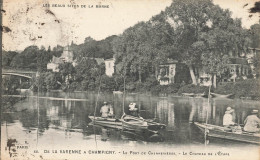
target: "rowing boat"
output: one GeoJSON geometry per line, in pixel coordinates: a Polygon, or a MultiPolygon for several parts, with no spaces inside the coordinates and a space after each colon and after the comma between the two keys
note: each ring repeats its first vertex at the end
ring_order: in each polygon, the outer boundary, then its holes
{"type": "Polygon", "coordinates": [[[205,132],[206,129],[207,136],[212,137],[223,139],[231,140],[236,141],[250,143],[256,144],[260,144],[260,135],[258,134],[246,132],[244,131],[241,133],[231,132],[233,131],[229,128],[215,125],[208,124],[195,122],[193,123],[203,132],[205,132]]]}
{"type": "Polygon", "coordinates": [[[156,131],[167,128],[166,127],[166,125],[155,122],[154,122],[151,120],[147,120],[140,117],[136,117],[129,115],[126,115],[122,116],[122,119],[110,118],[96,117],[92,116],[88,116],[91,120],[94,125],[98,125],[111,128],[120,129],[134,130],[141,131],[147,130],[156,131]]]}
{"type": "Polygon", "coordinates": [[[106,127],[118,129],[122,129],[122,123],[119,119],[113,118],[106,118],[100,117],[88,116],[91,120],[94,125],[98,125],[106,127]]]}
{"type": "Polygon", "coordinates": [[[156,132],[162,129],[165,129],[166,127],[166,125],[158,123],[152,121],[146,120],[140,117],[137,117],[129,115],[123,115],[121,119],[122,123],[122,125],[123,129],[135,131],[140,132],[145,132],[145,130],[153,131],[156,132]]]}

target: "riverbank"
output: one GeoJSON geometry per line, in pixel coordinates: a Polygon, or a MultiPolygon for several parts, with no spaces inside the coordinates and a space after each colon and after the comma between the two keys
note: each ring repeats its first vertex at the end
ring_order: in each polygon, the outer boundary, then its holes
{"type": "MultiPolygon", "coordinates": [[[[248,79],[240,81],[236,82],[232,82],[220,83],[219,84],[216,88],[211,87],[211,93],[215,93],[210,96],[215,97],[230,98],[254,100],[260,100],[260,95],[259,91],[260,87],[259,79],[248,79]]],[[[167,95],[175,96],[179,96],[200,97],[206,97],[208,96],[209,88],[208,86],[202,86],[190,84],[185,85],[179,84],[175,83],[177,84],[163,85],[158,85],[150,86],[150,88],[149,88],[144,85],[143,86],[139,84],[138,84],[136,88],[129,91],[131,92],[138,93],[144,93],[154,95],[169,96],[167,95]]]]}
{"type": "MultiPolygon", "coordinates": [[[[126,87],[126,94],[140,94],[153,96],[168,97],[198,97],[196,98],[202,97],[207,98],[209,90],[209,86],[202,86],[190,84],[186,85],[177,84],[163,85],[152,85],[148,87],[145,83],[143,84],[138,83],[131,88],[126,87]]],[[[252,100],[256,100],[256,101],[260,100],[259,85],[259,79],[250,79],[232,83],[230,82],[225,83],[221,83],[215,88],[211,87],[211,98],[226,98],[235,99],[252,100]]],[[[88,93],[96,93],[98,90],[93,90],[83,91],[75,89],[77,90],[65,90],[65,92],[88,93]]],[[[123,94],[123,90],[114,91],[108,90],[103,90],[101,89],[100,93],[108,93],[119,94],[123,94]]],[[[61,90],[49,90],[52,92],[64,92],[61,90]]]]}

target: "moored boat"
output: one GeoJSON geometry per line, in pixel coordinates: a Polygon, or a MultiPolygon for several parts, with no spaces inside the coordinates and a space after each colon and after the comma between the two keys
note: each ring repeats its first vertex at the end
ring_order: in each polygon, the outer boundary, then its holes
{"type": "Polygon", "coordinates": [[[203,132],[205,132],[206,129],[207,136],[212,137],[223,139],[231,140],[236,141],[250,143],[256,144],[260,144],[260,134],[252,133],[247,132],[243,131],[239,133],[240,132],[232,132],[232,130],[230,128],[218,126],[216,125],[202,123],[194,122],[195,125],[203,132]]]}
{"type": "Polygon", "coordinates": [[[122,123],[119,119],[113,118],[105,118],[101,117],[87,116],[93,121],[91,122],[95,125],[98,125],[106,127],[118,129],[122,129],[122,123]]]}
{"type": "Polygon", "coordinates": [[[122,123],[123,130],[124,129],[129,130],[133,130],[139,132],[144,132],[146,130],[157,132],[158,131],[165,128],[166,126],[166,125],[158,123],[151,121],[146,120],[140,117],[137,117],[129,115],[123,115],[121,119],[122,123]]]}
{"type": "Polygon", "coordinates": [[[210,94],[216,98],[228,98],[232,96],[234,94],[225,94],[227,95],[222,94],[212,93],[210,94]]]}

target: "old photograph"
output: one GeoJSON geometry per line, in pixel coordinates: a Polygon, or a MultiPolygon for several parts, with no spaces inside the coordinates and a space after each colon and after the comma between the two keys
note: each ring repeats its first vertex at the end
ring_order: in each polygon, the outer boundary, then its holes
{"type": "Polygon", "coordinates": [[[1,27],[2,37],[1,70],[1,160],[92,160],[137,159],[206,160],[260,160],[260,77],[260,1],[254,0],[2,0],[1,5],[2,22],[1,27]]]}

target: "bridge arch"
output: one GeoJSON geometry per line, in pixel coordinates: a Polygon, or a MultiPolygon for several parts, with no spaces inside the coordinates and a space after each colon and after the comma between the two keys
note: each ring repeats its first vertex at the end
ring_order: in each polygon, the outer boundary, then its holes
{"type": "Polygon", "coordinates": [[[32,77],[30,76],[17,73],[2,73],[2,75],[11,75],[23,77],[30,79],[32,79],[32,77]]]}

